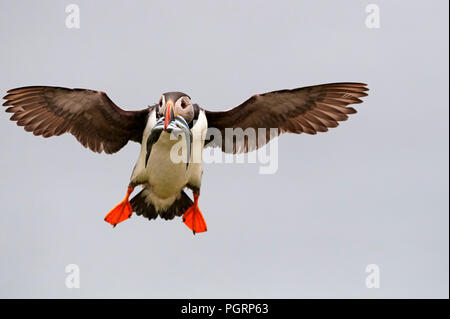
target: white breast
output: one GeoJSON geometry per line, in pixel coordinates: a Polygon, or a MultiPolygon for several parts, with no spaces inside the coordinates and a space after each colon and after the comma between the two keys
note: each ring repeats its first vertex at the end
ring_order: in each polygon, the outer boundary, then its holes
{"type": "Polygon", "coordinates": [[[145,168],[145,158],[147,151],[147,140],[153,127],[156,123],[156,116],[155,111],[151,111],[143,136],[141,150],[130,181],[141,184],[149,190],[149,199],[157,206],[170,206],[173,202],[180,194],[180,192],[188,183],[199,188],[201,184],[202,168],[202,154],[207,127],[207,120],[204,111],[200,111],[198,120],[191,130],[193,139],[191,158],[187,169],[184,161],[176,162],[172,161],[170,153],[176,143],[182,144],[178,141],[170,138],[170,134],[166,132],[162,132],[157,142],[153,145],[147,166],[145,168]]]}

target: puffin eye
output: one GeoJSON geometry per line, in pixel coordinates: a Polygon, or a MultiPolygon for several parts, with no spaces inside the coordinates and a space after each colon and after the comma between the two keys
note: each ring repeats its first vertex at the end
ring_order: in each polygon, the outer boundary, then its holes
{"type": "Polygon", "coordinates": [[[160,99],[159,104],[160,107],[162,107],[162,99],[160,99]]]}
{"type": "Polygon", "coordinates": [[[183,109],[187,107],[187,105],[185,101],[183,99],[181,102],[181,106],[183,109]]]}

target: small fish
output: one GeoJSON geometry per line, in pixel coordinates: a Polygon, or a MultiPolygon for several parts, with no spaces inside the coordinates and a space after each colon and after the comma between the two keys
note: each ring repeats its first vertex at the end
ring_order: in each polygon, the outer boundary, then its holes
{"type": "Polygon", "coordinates": [[[191,155],[192,143],[192,133],[190,129],[188,124],[182,116],[178,115],[168,125],[165,130],[164,127],[165,118],[160,118],[152,129],[149,137],[147,140],[147,150],[145,162],[145,166],[147,166],[152,147],[158,140],[162,132],[165,131],[172,134],[177,138],[178,138],[180,134],[184,134],[186,140],[187,154],[186,165],[186,169],[188,168],[190,160],[191,155]]]}

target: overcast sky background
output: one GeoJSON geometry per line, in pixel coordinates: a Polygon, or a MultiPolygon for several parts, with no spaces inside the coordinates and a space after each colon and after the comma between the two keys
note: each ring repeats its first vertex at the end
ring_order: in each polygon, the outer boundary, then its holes
{"type": "Polygon", "coordinates": [[[448,77],[448,1],[280,1],[267,3],[259,1],[151,1],[0,1],[0,91],[27,85],[51,85],[104,90],[115,103],[127,109],[139,109],[157,101],[162,92],[182,90],[203,107],[217,111],[235,106],[256,93],[332,82],[353,81],[369,83],[370,95],[357,108],[359,112],[334,130],[316,135],[283,135],[279,140],[279,168],[275,175],[259,175],[257,164],[211,164],[205,165],[200,203],[209,231],[194,237],[180,219],[151,221],[135,216],[114,228],[102,220],[108,211],[123,198],[140,145],[132,142],[115,155],[100,155],[83,148],[71,135],[47,139],[31,135],[8,120],[10,114],[0,113],[1,176],[0,253],[0,297],[77,298],[83,297],[170,298],[313,298],[448,297],[449,282],[448,77]],[[381,8],[381,29],[367,29],[365,5],[374,2],[381,8]],[[81,29],[66,29],[66,4],[77,3],[81,11],[81,29]],[[367,264],[378,264],[381,274],[381,288],[368,290],[365,285],[367,264]],[[65,267],[73,263],[80,267],[81,289],[67,289],[65,267]]]}

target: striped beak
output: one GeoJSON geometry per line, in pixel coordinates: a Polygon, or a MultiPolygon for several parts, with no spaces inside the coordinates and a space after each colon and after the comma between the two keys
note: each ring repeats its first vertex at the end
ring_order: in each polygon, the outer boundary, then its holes
{"type": "Polygon", "coordinates": [[[165,119],[164,124],[164,130],[166,130],[168,125],[175,119],[175,117],[173,109],[173,102],[169,101],[168,103],[167,101],[167,107],[164,116],[165,119]]]}

